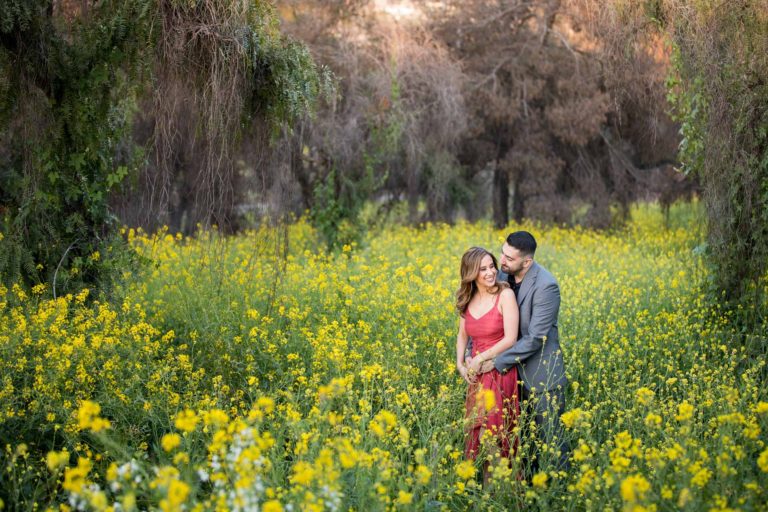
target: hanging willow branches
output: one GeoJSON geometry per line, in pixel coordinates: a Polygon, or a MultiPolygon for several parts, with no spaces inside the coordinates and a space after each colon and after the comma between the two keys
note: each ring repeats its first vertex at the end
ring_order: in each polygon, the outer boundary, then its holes
{"type": "Polygon", "coordinates": [[[238,189],[233,153],[247,130],[267,135],[276,127],[311,109],[316,99],[332,82],[315,65],[305,47],[282,37],[270,2],[237,2],[218,0],[106,0],[100,1],[4,0],[0,15],[0,215],[0,271],[8,283],[23,277],[28,283],[51,283],[55,276],[59,290],[99,280],[106,270],[100,253],[113,250],[115,218],[110,207],[110,195],[124,182],[149,189],[150,193],[130,196],[147,199],[133,204],[134,211],[163,223],[169,222],[169,203],[183,203],[188,222],[227,225],[238,189]],[[150,127],[144,140],[135,136],[142,123],[150,127]],[[149,103],[148,113],[137,120],[136,113],[149,103]]]}

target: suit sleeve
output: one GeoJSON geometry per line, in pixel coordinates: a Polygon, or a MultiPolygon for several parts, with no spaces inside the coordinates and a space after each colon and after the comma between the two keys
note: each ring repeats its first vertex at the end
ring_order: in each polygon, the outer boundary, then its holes
{"type": "Polygon", "coordinates": [[[503,373],[510,369],[514,364],[524,361],[541,350],[545,338],[557,321],[560,302],[560,295],[559,288],[556,282],[550,282],[544,287],[534,292],[532,308],[532,314],[528,330],[528,334],[522,337],[510,348],[496,357],[494,365],[497,370],[503,373]]]}

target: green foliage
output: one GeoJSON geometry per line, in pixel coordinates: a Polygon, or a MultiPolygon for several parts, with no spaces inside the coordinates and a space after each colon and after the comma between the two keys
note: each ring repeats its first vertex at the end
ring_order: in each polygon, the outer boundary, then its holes
{"type": "Polygon", "coordinates": [[[312,211],[312,222],[319,231],[325,241],[328,248],[334,248],[339,245],[341,226],[349,218],[351,213],[347,207],[345,207],[337,196],[336,191],[337,172],[332,168],[326,180],[319,182],[314,189],[314,195],[313,200],[315,207],[312,211]]]}
{"type": "MultiPolygon", "coordinates": [[[[363,151],[362,168],[352,172],[341,172],[333,167],[324,180],[318,181],[314,188],[312,215],[312,222],[321,234],[329,249],[335,249],[342,246],[359,242],[366,228],[370,227],[362,218],[361,214],[366,205],[371,205],[370,201],[381,189],[390,175],[390,166],[398,164],[393,159],[401,150],[405,122],[400,101],[400,87],[393,73],[390,94],[392,107],[376,116],[371,116],[368,120],[368,133],[363,151]]],[[[369,223],[374,223],[378,216],[375,212],[368,215],[369,223]]]]}
{"type": "Polygon", "coordinates": [[[686,174],[695,173],[703,167],[705,150],[704,144],[706,135],[703,129],[706,125],[707,111],[706,99],[703,90],[703,83],[700,77],[695,78],[684,88],[683,80],[680,75],[683,65],[682,58],[678,46],[673,46],[671,62],[672,63],[671,72],[666,79],[666,86],[668,91],[667,98],[673,109],[671,113],[673,119],[680,124],[680,133],[682,137],[679,146],[679,155],[682,171],[686,174]]]}
{"type": "Polygon", "coordinates": [[[54,291],[100,282],[104,278],[102,256],[120,251],[123,244],[112,236],[116,220],[109,212],[109,194],[137,164],[140,153],[124,145],[135,103],[135,94],[151,22],[149,0],[127,2],[105,1],[93,6],[87,15],[67,22],[54,15],[49,1],[38,0],[33,2],[11,2],[0,21],[2,32],[0,63],[2,67],[2,140],[5,158],[0,162],[0,230],[5,234],[0,246],[0,270],[7,283],[22,277],[27,284],[50,282],[54,291]]]}
{"type": "MultiPolygon", "coordinates": [[[[768,81],[768,13],[763,2],[747,0],[736,3],[715,5],[710,2],[697,2],[688,6],[668,1],[666,18],[674,45],[671,74],[667,82],[670,102],[681,125],[682,140],[680,154],[686,172],[697,174],[700,179],[709,222],[708,249],[713,270],[714,293],[739,311],[738,304],[761,304],[765,301],[765,275],[768,268],[768,81]]],[[[764,320],[758,314],[737,315],[747,328],[764,320]]]]}
{"type": "Polygon", "coordinates": [[[311,214],[312,223],[319,231],[328,248],[332,250],[340,248],[345,245],[357,244],[365,233],[367,226],[361,217],[361,213],[372,195],[379,189],[386,178],[386,174],[378,175],[373,159],[367,153],[364,159],[366,163],[362,178],[353,182],[349,177],[332,169],[325,180],[319,181],[314,189],[313,208],[311,214]]]}
{"type": "MultiPolygon", "coordinates": [[[[206,106],[200,114],[201,137],[216,156],[208,161],[227,160],[231,140],[238,140],[244,126],[265,120],[275,127],[311,110],[318,97],[333,90],[331,73],[317,68],[306,48],[281,36],[274,7],[269,2],[218,2],[210,1],[110,0],[57,7],[49,0],[4,0],[0,13],[0,229],[0,271],[5,282],[50,283],[54,293],[105,282],[116,269],[115,261],[125,262],[127,248],[115,233],[117,221],[109,209],[110,197],[128,175],[136,175],[143,164],[142,151],[131,143],[132,118],[148,77],[156,81],[163,72],[150,76],[152,66],[177,65],[199,85],[206,106]],[[185,48],[159,44],[160,25],[175,34],[182,33],[185,48]],[[226,120],[229,105],[244,105],[233,122],[226,120]],[[200,37],[201,27],[211,29],[210,37],[200,37]]],[[[206,183],[216,190],[232,188],[232,183],[206,183]]],[[[215,168],[206,175],[221,177],[215,168]]]]}
{"type": "Polygon", "coordinates": [[[304,113],[313,112],[317,101],[322,97],[330,97],[335,90],[334,77],[328,68],[318,68],[307,47],[300,43],[254,30],[248,43],[249,63],[252,79],[249,85],[251,109],[265,112],[267,118],[272,121],[275,131],[285,122],[292,122],[304,113]]]}

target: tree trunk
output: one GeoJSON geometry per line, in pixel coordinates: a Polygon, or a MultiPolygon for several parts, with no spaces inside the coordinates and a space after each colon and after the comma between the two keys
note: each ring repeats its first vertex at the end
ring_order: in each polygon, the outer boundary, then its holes
{"type": "Polygon", "coordinates": [[[420,196],[419,193],[419,182],[418,180],[419,176],[415,170],[410,170],[408,174],[407,183],[407,196],[409,216],[409,222],[416,224],[419,220],[419,216],[418,209],[420,196]]]}
{"type": "Polygon", "coordinates": [[[498,228],[502,228],[508,225],[509,221],[508,202],[509,204],[509,180],[507,170],[501,166],[499,161],[497,160],[494,167],[493,190],[493,217],[494,225],[498,228]]]}
{"type": "Polygon", "coordinates": [[[513,221],[520,223],[525,216],[525,197],[520,192],[523,176],[521,172],[517,172],[513,179],[513,192],[512,215],[513,221]]]}

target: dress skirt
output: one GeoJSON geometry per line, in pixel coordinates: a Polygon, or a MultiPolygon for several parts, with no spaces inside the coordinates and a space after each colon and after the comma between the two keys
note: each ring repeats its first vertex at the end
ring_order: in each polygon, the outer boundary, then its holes
{"type": "Polygon", "coordinates": [[[490,436],[494,441],[484,441],[496,445],[500,451],[500,456],[508,458],[516,452],[518,443],[514,431],[519,415],[518,379],[517,368],[514,367],[503,375],[495,369],[479,375],[478,380],[468,388],[466,403],[466,439],[465,454],[466,458],[475,460],[480,452],[480,448],[483,442],[483,436],[490,436]]]}

